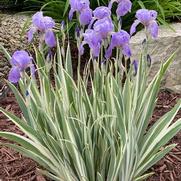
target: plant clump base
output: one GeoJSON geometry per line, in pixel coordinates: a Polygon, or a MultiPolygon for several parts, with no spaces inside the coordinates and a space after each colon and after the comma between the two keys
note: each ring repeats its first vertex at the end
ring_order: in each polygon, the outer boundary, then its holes
{"type": "MultiPolygon", "coordinates": [[[[0,178],[4,181],[17,179],[15,180],[47,181],[51,181],[46,178],[40,175],[38,175],[37,170],[38,166],[35,162],[30,159],[25,157],[13,150],[4,146],[0,146],[0,178]]],[[[181,180],[181,174],[180,176],[181,168],[181,132],[180,132],[169,142],[178,144],[176,148],[172,150],[172,151],[153,167],[149,170],[154,172],[156,174],[146,180],[148,181],[164,181],[167,179],[177,181],[181,180]]],[[[160,117],[171,109],[176,103],[179,98],[181,98],[181,94],[178,94],[164,90],[162,90],[159,94],[157,105],[152,118],[150,125],[151,125],[160,117]]],[[[17,115],[21,115],[20,111],[13,94],[10,92],[8,96],[0,102],[0,106],[9,110],[17,115]]],[[[9,131],[14,132],[18,134],[24,134],[10,121],[8,121],[6,117],[0,112],[0,131],[9,131]]],[[[0,142],[9,143],[7,139],[0,138],[0,142]]],[[[180,110],[175,119],[176,120],[181,117],[181,112],[180,110]]]]}

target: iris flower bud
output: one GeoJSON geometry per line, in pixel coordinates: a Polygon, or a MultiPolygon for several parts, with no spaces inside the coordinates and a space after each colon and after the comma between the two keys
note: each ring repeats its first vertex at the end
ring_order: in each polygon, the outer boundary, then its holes
{"type": "Polygon", "coordinates": [[[147,61],[148,67],[150,67],[152,62],[151,56],[148,54],[147,55],[147,61]]]}
{"type": "Polygon", "coordinates": [[[76,36],[77,38],[80,37],[80,27],[77,25],[75,29],[76,36]]]}
{"type": "Polygon", "coordinates": [[[137,74],[138,68],[138,61],[136,60],[134,60],[132,64],[133,64],[134,72],[134,76],[138,75],[137,74]]]}

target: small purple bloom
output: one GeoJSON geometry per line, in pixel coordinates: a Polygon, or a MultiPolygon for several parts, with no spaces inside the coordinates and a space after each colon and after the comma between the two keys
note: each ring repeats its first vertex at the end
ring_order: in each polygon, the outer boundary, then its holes
{"type": "Polygon", "coordinates": [[[104,19],[97,20],[94,25],[93,28],[95,31],[96,32],[99,34],[100,34],[103,39],[107,38],[108,35],[114,30],[114,26],[111,19],[109,18],[102,18],[104,19]]]}
{"type": "Polygon", "coordinates": [[[136,32],[136,28],[140,23],[144,25],[149,33],[150,33],[153,38],[157,38],[158,36],[158,25],[156,21],[157,16],[157,12],[153,10],[141,9],[137,11],[136,15],[137,21],[136,19],[131,27],[130,32],[131,36],[132,35],[136,32]]]}
{"type": "Polygon", "coordinates": [[[37,13],[33,15],[32,20],[32,26],[28,32],[27,34],[28,38],[28,42],[31,42],[35,33],[39,31],[41,32],[43,39],[44,37],[46,38],[45,40],[46,44],[50,47],[52,47],[56,46],[56,41],[55,36],[53,30],[52,30],[55,25],[55,24],[54,20],[50,17],[46,16],[43,16],[43,12],[37,12],[37,13]],[[48,42],[47,40],[48,38],[48,42]]]}
{"type": "Polygon", "coordinates": [[[94,17],[92,19],[90,23],[88,28],[90,29],[95,21],[98,20],[106,18],[111,18],[111,11],[108,7],[104,6],[99,6],[101,7],[97,7],[93,12],[94,17]]]}
{"type": "Polygon", "coordinates": [[[109,9],[111,9],[114,2],[117,2],[118,4],[117,10],[116,11],[117,15],[123,17],[121,16],[125,16],[129,11],[130,13],[132,6],[132,4],[130,0],[111,0],[109,4],[109,9]]]}
{"type": "MultiPolygon", "coordinates": [[[[81,12],[84,8],[85,9],[89,8],[90,3],[89,0],[71,0],[69,1],[71,8],[70,12],[71,10],[73,13],[77,11],[77,12],[81,12]]],[[[68,13],[70,14],[68,15],[72,17],[73,15],[74,14],[70,15],[72,13],[68,13]]]]}
{"type": "Polygon", "coordinates": [[[13,83],[17,83],[21,77],[21,72],[25,71],[29,66],[31,70],[32,65],[33,67],[32,61],[32,57],[30,57],[28,53],[26,51],[22,50],[21,50],[19,51],[14,52],[14,54],[13,54],[10,62],[11,62],[12,67],[9,73],[8,80],[13,83]]]}
{"type": "Polygon", "coordinates": [[[97,19],[102,19],[108,17],[112,16],[111,15],[111,12],[109,8],[104,6],[99,6],[101,7],[97,7],[93,12],[94,18],[97,19]]]}
{"type": "Polygon", "coordinates": [[[80,48],[80,53],[83,54],[84,52],[84,48],[82,47],[86,44],[88,44],[94,57],[98,57],[99,56],[102,40],[100,34],[99,35],[96,31],[89,29],[87,29],[83,35],[84,39],[84,40],[81,45],[80,48]]]}
{"type": "Polygon", "coordinates": [[[70,4],[71,8],[69,12],[69,20],[72,20],[74,13],[77,12],[80,14],[80,24],[85,25],[89,24],[92,18],[92,11],[89,7],[90,3],[89,0],[70,0],[70,4]]]}
{"type": "Polygon", "coordinates": [[[34,14],[32,18],[32,22],[33,24],[38,30],[43,31],[48,30],[46,29],[51,29],[55,26],[55,22],[54,21],[51,17],[45,16],[43,16],[43,12],[38,12],[34,14]]]}
{"type": "Polygon", "coordinates": [[[112,51],[115,47],[119,47],[122,48],[123,55],[128,56],[126,57],[130,57],[131,55],[131,51],[129,43],[130,39],[130,36],[126,31],[122,30],[119,32],[113,33],[112,36],[110,45],[106,52],[105,56],[107,59],[111,57],[112,53],[112,51]]]}
{"type": "Polygon", "coordinates": [[[132,64],[133,64],[134,72],[134,76],[138,75],[137,74],[138,68],[138,61],[136,60],[134,60],[132,64]]]}

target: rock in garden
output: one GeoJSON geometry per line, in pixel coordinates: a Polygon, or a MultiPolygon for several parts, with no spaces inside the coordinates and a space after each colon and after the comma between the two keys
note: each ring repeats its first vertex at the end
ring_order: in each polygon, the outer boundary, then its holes
{"type": "MultiPolygon", "coordinates": [[[[176,55],[174,61],[167,72],[165,77],[164,78],[163,83],[163,87],[174,91],[175,92],[181,93],[181,23],[176,23],[171,25],[172,29],[168,27],[164,26],[160,26],[159,36],[157,40],[152,40],[149,45],[149,50],[152,60],[152,66],[150,74],[152,79],[155,74],[156,74],[159,69],[161,62],[166,60],[173,53],[177,50],[176,55]]],[[[139,54],[141,51],[141,44],[145,36],[143,31],[141,31],[134,36],[131,41],[133,53],[133,57],[137,59],[139,58],[139,54]]]]}

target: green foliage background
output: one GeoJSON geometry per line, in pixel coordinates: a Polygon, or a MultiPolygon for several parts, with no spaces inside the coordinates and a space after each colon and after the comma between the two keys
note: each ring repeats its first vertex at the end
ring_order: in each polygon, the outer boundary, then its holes
{"type": "MultiPolygon", "coordinates": [[[[132,12],[128,14],[128,15],[124,17],[124,27],[128,27],[132,23],[134,19],[135,13],[140,7],[144,7],[148,9],[153,9],[158,11],[159,15],[158,20],[159,18],[160,23],[169,22],[173,20],[174,19],[181,19],[181,0],[132,0],[133,4],[132,12]]],[[[22,5],[23,3],[24,9],[24,10],[35,11],[39,10],[41,7],[47,15],[51,16],[57,20],[58,21],[67,17],[68,5],[68,0],[4,0],[0,0],[0,4],[11,4],[22,5]]],[[[109,1],[110,0],[90,0],[91,4],[91,8],[95,9],[98,5],[107,5],[109,1]]]]}
{"type": "MultiPolygon", "coordinates": [[[[128,23],[131,21],[132,21],[132,17],[134,16],[136,11],[141,7],[139,6],[144,6],[148,9],[153,9],[158,11],[159,13],[159,18],[165,20],[169,21],[170,19],[177,18],[181,17],[181,0],[132,0],[133,4],[133,8],[131,13],[129,15],[125,17],[128,23]]],[[[66,17],[65,11],[68,9],[64,7],[66,6],[64,5],[68,4],[68,0],[26,0],[25,3],[26,6],[31,9],[36,9],[36,10],[43,6],[44,6],[44,11],[48,13],[50,15],[57,19],[58,18],[59,19],[63,17],[63,16],[66,17]]],[[[90,0],[91,4],[91,8],[95,8],[99,5],[107,5],[109,1],[110,0],[90,0]]]]}

